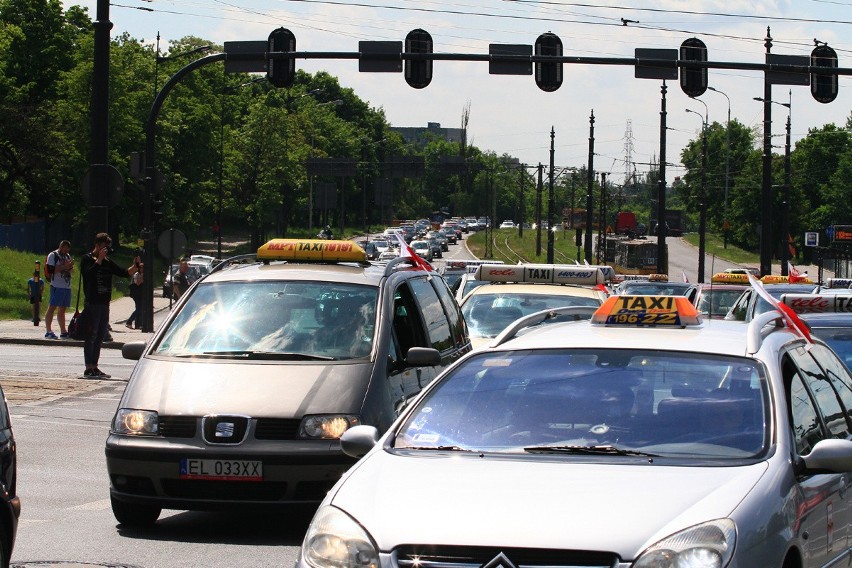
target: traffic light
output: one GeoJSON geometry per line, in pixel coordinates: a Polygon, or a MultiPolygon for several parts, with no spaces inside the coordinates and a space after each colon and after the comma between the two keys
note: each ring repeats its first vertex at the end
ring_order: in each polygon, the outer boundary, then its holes
{"type": "MultiPolygon", "coordinates": [[[[838,75],[830,74],[811,73],[810,80],[810,86],[812,95],[815,100],[822,103],[830,103],[836,99],[838,92],[838,75]]],[[[836,52],[831,48],[824,44],[814,48],[811,54],[811,67],[838,68],[838,60],[836,52]]]]}
{"type": "MultiPolygon", "coordinates": [[[[291,58],[287,59],[273,58],[267,58],[267,79],[276,87],[288,87],[292,85],[295,77],[295,60],[291,58]]],[[[294,35],[290,30],[283,28],[279,28],[270,33],[268,40],[268,52],[272,53],[291,52],[295,51],[296,47],[296,40],[294,35]]]]}
{"type": "MultiPolygon", "coordinates": [[[[430,83],[432,79],[433,69],[433,63],[432,59],[416,60],[405,59],[404,64],[404,74],[406,82],[413,88],[420,89],[427,87],[430,83]]],[[[419,54],[429,54],[433,53],[433,41],[431,35],[423,29],[415,29],[408,33],[405,40],[404,49],[404,53],[419,54]]]]}
{"type": "Polygon", "coordinates": [[[150,196],[151,202],[151,218],[152,226],[156,226],[160,224],[163,214],[162,207],[163,209],[163,203],[161,195],[154,194],[150,196]]]}
{"type": "MultiPolygon", "coordinates": [[[[534,64],[534,74],[536,85],[542,90],[546,92],[554,92],[562,85],[563,79],[563,64],[560,62],[540,62],[536,61],[534,64]]],[[[534,46],[534,54],[537,56],[554,56],[561,57],[563,53],[563,45],[560,38],[551,32],[546,32],[538,37],[534,46]]]]}
{"type": "MultiPolygon", "coordinates": [[[[684,93],[691,97],[696,97],[700,96],[706,92],[708,85],[708,71],[706,67],[693,67],[683,63],[680,67],[680,86],[684,93]]],[[[698,62],[707,62],[707,49],[704,43],[697,38],[689,38],[680,45],[680,60],[687,62],[693,61],[698,62]]]]}

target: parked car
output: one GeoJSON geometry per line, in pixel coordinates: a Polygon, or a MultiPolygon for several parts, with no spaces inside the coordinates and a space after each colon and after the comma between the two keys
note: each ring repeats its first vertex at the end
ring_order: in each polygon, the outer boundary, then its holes
{"type": "Polygon", "coordinates": [[[7,402],[2,388],[0,388],[0,567],[8,568],[14,547],[21,507],[20,499],[17,493],[17,449],[7,402]]]}
{"type": "Polygon", "coordinates": [[[516,226],[514,222],[510,220],[505,220],[500,224],[499,228],[502,229],[508,229],[515,228],[516,226]]]}
{"type": "Polygon", "coordinates": [[[142,527],[156,522],[162,509],[199,510],[318,503],[355,461],[341,452],[338,436],[353,425],[370,424],[382,432],[417,393],[441,371],[471,349],[464,318],[443,281],[402,256],[385,264],[369,263],[363,250],[351,241],[274,239],[257,250],[256,262],[226,261],[192,287],[149,342],[127,342],[122,351],[125,358],[137,360],[112,422],[105,449],[113,514],[121,525],[142,527]]]}

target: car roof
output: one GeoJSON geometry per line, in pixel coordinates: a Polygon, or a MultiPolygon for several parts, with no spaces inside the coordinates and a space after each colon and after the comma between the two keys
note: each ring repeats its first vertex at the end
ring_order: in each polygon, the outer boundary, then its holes
{"type": "Polygon", "coordinates": [[[464,299],[462,305],[475,296],[490,295],[531,295],[535,294],[546,295],[559,295],[603,299],[604,293],[594,288],[568,284],[515,283],[505,283],[494,282],[481,285],[470,291],[464,299]]]}

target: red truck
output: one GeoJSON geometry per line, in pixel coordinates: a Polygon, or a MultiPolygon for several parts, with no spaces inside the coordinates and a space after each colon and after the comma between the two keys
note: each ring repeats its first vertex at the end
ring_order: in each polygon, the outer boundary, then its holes
{"type": "Polygon", "coordinates": [[[632,238],[645,235],[645,227],[637,222],[634,212],[625,211],[617,213],[615,232],[618,234],[627,235],[632,238]]]}

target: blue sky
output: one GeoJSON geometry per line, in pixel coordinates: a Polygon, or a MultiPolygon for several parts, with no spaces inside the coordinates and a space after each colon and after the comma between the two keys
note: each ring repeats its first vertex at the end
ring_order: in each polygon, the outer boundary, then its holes
{"type": "MultiPolygon", "coordinates": [[[[846,40],[852,27],[852,0],[721,1],[667,0],[585,1],[467,0],[113,0],[110,10],[114,36],[123,32],[152,44],[160,33],[162,50],[167,52],[168,42],[191,34],[221,45],[226,41],[263,40],[277,27],[286,27],[296,35],[298,51],[357,51],[360,40],[403,40],[410,30],[421,27],[432,35],[436,52],[486,54],[490,43],[533,44],[539,34],[549,31],[561,37],[565,55],[632,58],[636,48],[677,49],[686,38],[698,37],[707,45],[710,61],[762,63],[767,26],[771,27],[774,54],[809,55],[817,38],[837,51],[841,67],[852,67],[852,44],[846,40]]],[[[619,185],[629,171],[645,172],[660,156],[660,80],[635,79],[632,66],[566,65],[563,87],[551,94],[538,90],[531,76],[489,76],[487,62],[435,61],[433,82],[424,90],[411,89],[400,74],[359,74],[357,60],[297,60],[296,67],[309,71],[326,70],[376,108],[383,108],[394,126],[425,126],[428,121],[458,129],[465,106],[470,105],[469,139],[481,149],[518,156],[525,163],[549,163],[550,129],[555,129],[555,163],[559,166],[584,166],[588,159],[589,115],[595,114],[595,170],[608,172],[610,181],[619,185]]],[[[669,81],[667,99],[667,157],[669,182],[684,171],[679,165],[681,148],[700,133],[701,117],[685,109],[708,115],[709,122],[727,120],[728,98],[708,90],[697,103],[682,92],[677,81],[669,81]]],[[[814,101],[807,87],[774,86],[773,100],[791,102],[793,143],[812,129],[831,122],[844,126],[852,108],[852,78],[841,76],[839,97],[828,105],[814,101]]],[[[710,69],[710,85],[729,96],[732,117],[757,130],[759,146],[764,106],[752,98],[764,96],[762,72],[710,69]]],[[[773,144],[782,155],[787,109],[773,104],[773,144]]],[[[96,15],[96,0],[62,1],[67,6],[77,3],[96,15]]]]}

